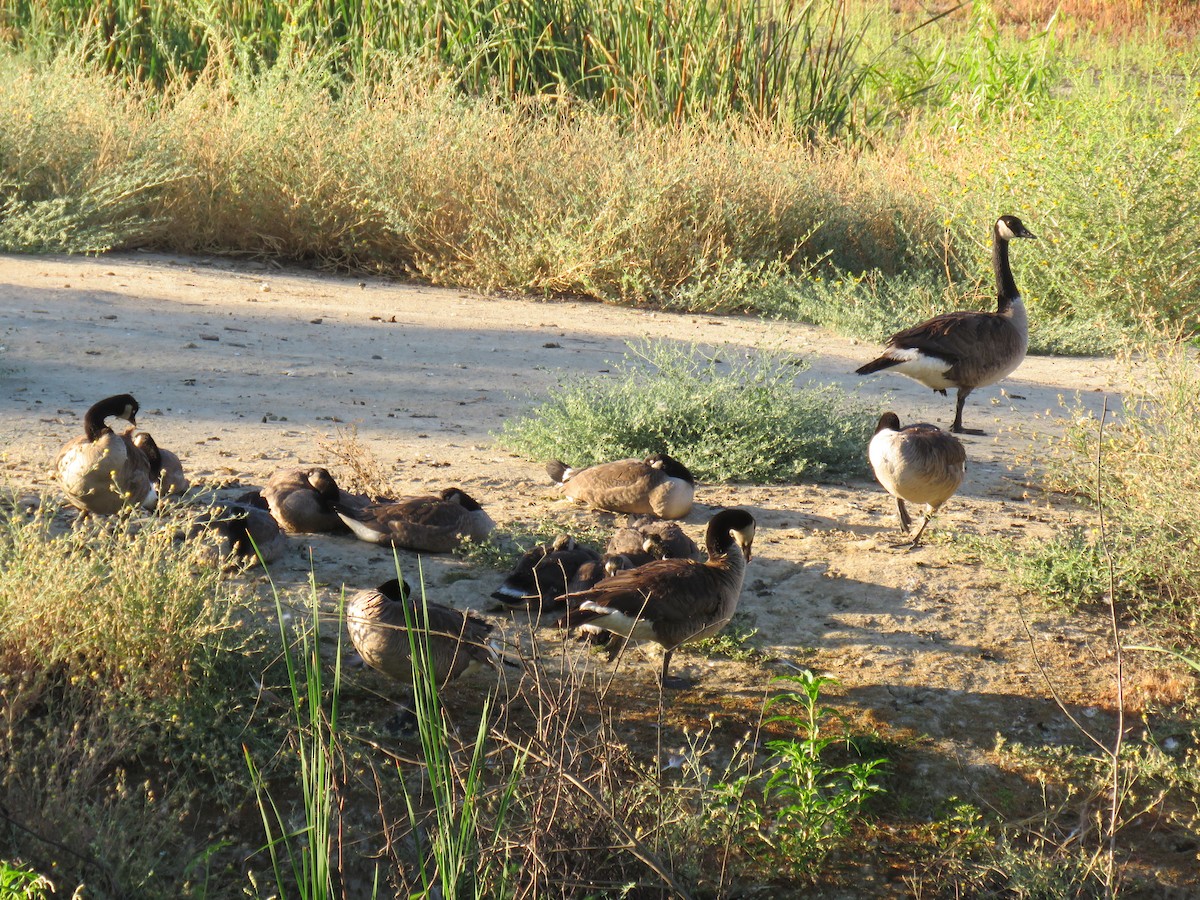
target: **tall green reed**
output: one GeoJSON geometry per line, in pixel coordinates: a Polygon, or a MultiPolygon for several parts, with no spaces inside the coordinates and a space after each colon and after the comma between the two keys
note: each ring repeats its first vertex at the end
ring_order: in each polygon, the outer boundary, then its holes
{"type": "Polygon", "coordinates": [[[169,5],[117,0],[98,5],[75,0],[59,0],[43,5],[5,1],[0,8],[10,41],[21,46],[50,46],[82,33],[92,36],[92,50],[110,69],[159,84],[202,71],[220,45],[239,47],[268,65],[302,47],[332,48],[331,63],[342,74],[362,74],[380,50],[424,58],[449,67],[464,92],[513,98],[544,95],[586,99],[622,115],[677,122],[747,115],[811,136],[841,134],[854,124],[856,95],[868,71],[858,58],[863,29],[847,21],[846,0],[786,0],[773,4],[736,0],[683,4],[672,0],[611,0],[593,4],[578,0],[420,0],[397,4],[357,2],[252,4],[237,0],[187,0],[169,5]]]}
{"type": "Polygon", "coordinates": [[[276,803],[248,748],[244,748],[245,763],[252,777],[279,897],[286,898],[289,884],[295,884],[298,895],[306,900],[326,900],[334,896],[335,853],[333,824],[337,784],[335,764],[340,751],[338,716],[341,687],[341,635],[339,629],[332,681],[327,689],[320,655],[321,617],[315,582],[311,586],[311,626],[298,628],[298,649],[288,627],[278,589],[272,583],[280,640],[290,694],[294,745],[299,769],[304,825],[297,830],[290,827],[288,813],[276,803]],[[290,882],[284,870],[284,858],[290,869],[290,882]]]}

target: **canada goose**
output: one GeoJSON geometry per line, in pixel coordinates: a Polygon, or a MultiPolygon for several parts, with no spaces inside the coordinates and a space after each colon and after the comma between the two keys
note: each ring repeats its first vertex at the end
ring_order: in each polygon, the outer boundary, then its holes
{"type": "Polygon", "coordinates": [[[861,376],[893,367],[945,396],[949,387],[958,388],[955,418],[950,430],[956,433],[983,434],[982,430],[964,430],[962,423],[963,406],[968,395],[976,388],[996,383],[1011,374],[1024,360],[1028,345],[1028,321],[1026,309],[1014,282],[1009,263],[1009,243],[1011,239],[1035,237],[1016,216],[1004,215],[997,220],[993,228],[992,257],[998,292],[997,312],[960,311],[943,314],[892,335],[882,356],[856,370],[861,376]]]}
{"type": "Polygon", "coordinates": [[[174,453],[159,446],[148,432],[137,430],[132,430],[132,441],[147,457],[151,462],[152,472],[160,496],[173,495],[183,495],[191,485],[184,472],[180,458],[174,453]]]}
{"type": "Polygon", "coordinates": [[[675,522],[665,521],[647,516],[630,516],[625,526],[618,529],[607,542],[606,554],[627,556],[634,567],[642,565],[655,559],[674,558],[704,560],[698,545],[675,522]]]}
{"type": "MultiPolygon", "coordinates": [[[[408,686],[413,686],[413,666],[410,639],[410,625],[419,631],[415,638],[427,640],[429,669],[426,673],[440,690],[450,681],[487,665],[498,671],[505,661],[489,638],[494,626],[476,617],[442,605],[413,598],[407,582],[393,578],[372,590],[359,591],[348,600],[345,609],[347,628],[352,644],[366,665],[408,686]]],[[[414,719],[410,699],[399,719],[399,726],[412,725],[414,719]]]]}
{"type": "Polygon", "coordinates": [[[589,589],[603,579],[625,570],[635,568],[634,562],[627,555],[606,553],[597,560],[586,562],[578,568],[568,584],[565,594],[554,599],[565,606],[569,596],[589,589]]]}
{"type": "Polygon", "coordinates": [[[267,510],[237,502],[217,503],[197,520],[199,525],[217,533],[221,539],[220,551],[222,558],[235,554],[239,557],[251,560],[261,557],[262,561],[269,564],[279,559],[286,550],[288,543],[276,520],[267,510]]]}
{"type": "Polygon", "coordinates": [[[490,595],[507,608],[525,607],[535,612],[546,612],[558,606],[554,601],[565,593],[568,585],[583,565],[600,562],[600,554],[588,547],[578,544],[570,535],[560,534],[551,542],[540,544],[523,554],[499,588],[490,595]]]}
{"type": "Polygon", "coordinates": [[[88,409],[84,417],[84,435],[74,438],[61,449],[56,461],[57,474],[69,502],[83,511],[100,515],[112,515],[126,505],[140,505],[151,510],[157,505],[157,493],[151,475],[151,464],[144,452],[136,446],[129,434],[117,434],[105,423],[108,418],[120,418],[135,426],[138,403],[131,395],[123,394],[101,400],[88,409]]]}
{"type": "Polygon", "coordinates": [[[662,559],[613,575],[587,590],[568,598],[568,611],[562,622],[565,626],[608,631],[626,638],[653,640],[665,649],[659,681],[664,685],[679,686],[684,680],[667,681],[669,665],[674,649],[687,642],[701,639],[721,630],[731,618],[739,601],[746,564],[751,559],[755,525],[754,517],[743,509],[728,509],[718,512],[709,522],[706,537],[708,560],[702,563],[689,559],[662,559]]]}
{"type": "Polygon", "coordinates": [[[925,516],[910,546],[916,547],[929,520],[944,502],[956,492],[965,474],[966,453],[962,444],[956,437],[931,424],[913,424],[901,428],[898,416],[892,411],[881,416],[875,433],[869,444],[869,458],[878,481],[896,500],[902,531],[907,534],[911,526],[911,520],[905,502],[926,504],[925,516]]]}
{"type": "Polygon", "coordinates": [[[355,496],[342,491],[327,469],[320,467],[287,469],[274,474],[260,493],[261,500],[265,500],[271,513],[284,531],[293,533],[343,532],[346,528],[334,509],[334,504],[355,505],[360,502],[355,496]]]}
{"type": "Polygon", "coordinates": [[[643,459],[626,459],[603,463],[576,470],[557,460],[547,463],[547,473],[555,483],[561,485],[566,496],[596,508],[633,514],[651,514],[667,519],[684,518],[692,508],[695,482],[690,470],[664,452],[643,459]]]}
{"type": "Polygon", "coordinates": [[[495,524],[477,502],[459,488],[447,488],[439,495],[404,498],[397,501],[360,507],[335,505],[337,515],[361,540],[419,551],[439,553],[453,551],[465,537],[475,541],[483,540],[493,529],[495,524]]]}

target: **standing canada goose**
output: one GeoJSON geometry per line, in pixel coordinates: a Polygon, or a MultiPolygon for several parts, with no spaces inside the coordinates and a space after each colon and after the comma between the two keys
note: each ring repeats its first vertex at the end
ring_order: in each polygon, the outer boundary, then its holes
{"type": "Polygon", "coordinates": [[[956,437],[931,424],[912,424],[902,428],[898,417],[893,411],[882,414],[869,447],[869,458],[877,479],[884,488],[895,497],[902,530],[906,535],[911,529],[911,519],[906,507],[906,501],[926,505],[924,518],[910,546],[916,547],[929,520],[946,500],[954,494],[964,478],[966,455],[963,445],[956,437]]]}
{"type": "Polygon", "coordinates": [[[334,509],[334,504],[353,505],[359,502],[357,498],[340,490],[332,475],[324,467],[286,469],[274,474],[260,493],[261,499],[265,500],[271,513],[284,531],[291,533],[343,532],[346,528],[334,509]]]}
{"type": "Polygon", "coordinates": [[[702,561],[703,556],[698,546],[675,522],[661,520],[648,516],[630,516],[625,525],[614,532],[606,547],[606,553],[612,555],[623,555],[628,557],[634,567],[642,565],[655,559],[675,558],[702,561]]]}
{"type": "Polygon", "coordinates": [[[438,495],[403,498],[397,501],[360,507],[336,505],[337,516],[363,541],[420,551],[440,553],[453,551],[465,537],[475,541],[483,540],[496,525],[478,503],[459,488],[447,488],[438,495]]]}
{"type": "Polygon", "coordinates": [[[556,607],[555,600],[565,593],[568,585],[583,565],[600,562],[600,554],[588,547],[578,544],[570,535],[560,534],[552,542],[540,544],[523,554],[499,588],[490,595],[507,608],[523,607],[535,612],[546,612],[556,607]]]}
{"type": "Polygon", "coordinates": [[[992,257],[998,292],[997,312],[960,311],[943,314],[892,335],[882,356],[856,370],[861,375],[893,368],[944,395],[949,387],[957,388],[956,414],[950,430],[955,433],[983,434],[982,430],[964,429],[962,423],[963,406],[968,395],[976,388],[996,383],[1011,374],[1024,360],[1028,345],[1028,319],[1023,300],[1017,290],[1009,264],[1009,242],[1013,239],[1035,237],[1016,216],[1004,215],[997,220],[993,228],[992,257]]]}
{"type": "Polygon", "coordinates": [[[566,496],[596,508],[633,514],[651,514],[666,519],[684,518],[692,509],[695,481],[687,468],[666,453],[659,453],[643,459],[626,459],[603,463],[576,470],[557,460],[547,463],[547,473],[555,483],[561,485],[566,496]]]}
{"type": "Polygon", "coordinates": [[[83,511],[99,515],[112,515],[127,505],[140,505],[151,510],[157,505],[157,495],[151,473],[151,462],[128,434],[117,434],[105,423],[108,418],[123,419],[135,427],[138,403],[131,395],[123,394],[101,400],[88,409],[84,417],[84,434],[70,441],[61,449],[56,461],[57,474],[69,502],[83,511]]]}
{"type": "Polygon", "coordinates": [[[160,496],[173,495],[183,495],[191,485],[184,473],[180,458],[174,453],[159,446],[148,432],[135,429],[132,433],[133,443],[145,454],[152,464],[152,473],[160,496]]]}
{"type": "Polygon", "coordinates": [[[709,522],[706,537],[708,560],[702,563],[689,559],[663,559],[623,571],[568,599],[568,612],[563,621],[565,626],[608,631],[626,638],[655,641],[665,649],[660,676],[662,685],[679,686],[686,683],[682,679],[668,680],[669,665],[674,649],[687,642],[701,639],[720,631],[734,614],[739,600],[746,564],[751,559],[755,525],[753,516],[743,509],[728,509],[718,512],[709,522]]]}
{"type": "Polygon", "coordinates": [[[358,591],[346,603],[347,627],[352,644],[367,665],[399,681],[412,684],[412,672],[409,635],[409,621],[428,636],[431,675],[438,687],[485,664],[495,668],[500,660],[495,648],[488,642],[494,626],[474,616],[443,605],[414,598],[406,581],[392,579],[371,590],[358,591]]]}

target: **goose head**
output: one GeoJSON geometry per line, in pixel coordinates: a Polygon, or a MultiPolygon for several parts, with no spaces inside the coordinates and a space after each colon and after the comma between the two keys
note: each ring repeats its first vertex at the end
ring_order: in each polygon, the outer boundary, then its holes
{"type": "Polygon", "coordinates": [[[140,408],[134,396],[126,394],[112,396],[99,401],[89,408],[84,417],[84,427],[89,441],[94,441],[107,427],[105,423],[108,418],[118,418],[126,420],[132,425],[136,426],[136,414],[140,408]]]}
{"type": "Polygon", "coordinates": [[[376,589],[381,595],[394,602],[400,602],[408,599],[411,589],[406,580],[394,578],[380,584],[376,589]]]}
{"type": "Polygon", "coordinates": [[[999,240],[1008,241],[1019,238],[1036,239],[1035,235],[1027,229],[1018,217],[1011,215],[1001,215],[995,225],[995,235],[999,240]]]}
{"type": "Polygon", "coordinates": [[[680,479],[694,485],[695,480],[691,472],[682,463],[665,453],[657,453],[645,459],[646,464],[661,471],[669,477],[680,479]]]}
{"type": "Polygon", "coordinates": [[[440,497],[445,500],[457,503],[470,512],[475,512],[482,511],[480,504],[459,488],[447,488],[440,493],[440,497]]]}
{"type": "Polygon", "coordinates": [[[340,501],[340,489],[330,472],[322,467],[316,467],[307,471],[304,476],[311,488],[318,494],[323,504],[327,506],[340,501]]]}
{"type": "Polygon", "coordinates": [[[900,429],[900,421],[898,415],[894,412],[885,412],[880,418],[877,425],[874,434],[889,430],[898,432],[900,429]]]}
{"type": "Polygon", "coordinates": [[[132,438],[133,443],[145,456],[150,465],[151,475],[156,480],[162,471],[163,465],[162,456],[157,444],[149,433],[139,430],[132,438]]]}
{"type": "Polygon", "coordinates": [[[745,510],[733,508],[720,511],[710,521],[706,535],[706,545],[710,559],[726,556],[733,545],[737,544],[748,563],[752,558],[752,545],[756,527],[754,517],[745,510]]]}

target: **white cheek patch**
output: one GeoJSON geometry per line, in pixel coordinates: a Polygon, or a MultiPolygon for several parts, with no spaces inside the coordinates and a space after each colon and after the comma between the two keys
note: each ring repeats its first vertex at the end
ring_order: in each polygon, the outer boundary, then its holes
{"type": "Polygon", "coordinates": [[[887,355],[891,359],[898,360],[895,370],[912,378],[935,390],[957,386],[945,376],[952,366],[943,359],[925,354],[914,348],[890,350],[887,355]]]}
{"type": "Polygon", "coordinates": [[[1016,235],[1007,224],[1004,220],[997,220],[997,232],[1000,237],[1005,240],[1010,240],[1015,239],[1016,235]]]}

